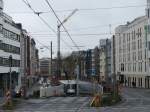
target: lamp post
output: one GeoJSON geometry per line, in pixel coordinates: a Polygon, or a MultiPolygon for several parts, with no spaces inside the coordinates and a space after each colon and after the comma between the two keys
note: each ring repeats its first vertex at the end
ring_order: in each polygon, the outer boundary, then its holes
{"type": "Polygon", "coordinates": [[[60,64],[61,66],[60,60],[61,62],[60,55],[60,29],[62,25],[63,27],[63,24],[67,22],[70,17],[74,14],[75,14],[78,9],[75,9],[69,16],[60,23],[58,23],[57,28],[57,40],[58,44],[57,57],[57,75],[58,77],[57,78],[61,76],[61,69],[60,64]]]}
{"type": "Polygon", "coordinates": [[[12,79],[11,75],[12,69],[12,55],[10,55],[9,58],[9,72],[10,78],[9,76],[10,80],[10,85],[9,86],[10,92],[11,94],[12,84],[12,79]]]}

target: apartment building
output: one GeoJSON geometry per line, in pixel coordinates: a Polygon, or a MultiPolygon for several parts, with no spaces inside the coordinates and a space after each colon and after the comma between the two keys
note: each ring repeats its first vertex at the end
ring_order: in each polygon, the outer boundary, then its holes
{"type": "Polygon", "coordinates": [[[150,15],[150,8],[149,3],[150,5],[150,0],[147,0],[147,3],[146,16],[139,17],[134,20],[131,22],[127,22],[127,24],[118,26],[116,29],[115,34],[115,46],[116,56],[115,54],[116,73],[119,77],[122,82],[123,82],[125,86],[133,87],[146,88],[150,88],[150,44],[150,15]]]}

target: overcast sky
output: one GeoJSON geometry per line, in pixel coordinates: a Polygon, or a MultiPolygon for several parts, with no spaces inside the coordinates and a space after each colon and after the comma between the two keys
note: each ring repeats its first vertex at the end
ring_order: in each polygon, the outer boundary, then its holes
{"type": "MultiPolygon", "coordinates": [[[[146,0],[49,0],[54,9],[57,13],[60,19],[62,20],[68,16],[71,12],[72,11],[66,11],[64,10],[81,9],[98,9],[96,10],[80,10],[78,11],[64,24],[72,36],[73,40],[77,43],[81,50],[86,49],[94,48],[94,47],[99,45],[99,40],[103,38],[111,38],[111,35],[101,35],[105,33],[110,33],[110,29],[109,24],[111,24],[111,32],[114,32],[115,27],[121,24],[125,24],[127,21],[131,21],[137,17],[145,15],[146,0]],[[121,8],[103,9],[99,9],[97,8],[101,8],[122,7],[123,6],[138,6],[136,7],[121,8]],[[88,34],[93,34],[91,35],[88,34]],[[101,34],[99,35],[96,34],[101,34]]],[[[23,24],[24,29],[25,29],[30,33],[37,43],[37,47],[39,48],[42,46],[39,42],[47,46],[50,46],[50,41],[53,41],[53,45],[54,55],[56,55],[57,49],[57,39],[56,34],[53,33],[37,16],[29,12],[32,12],[23,2],[22,0],[4,0],[4,11],[12,17],[15,22],[18,22],[23,24]]],[[[49,7],[48,6],[45,1],[46,0],[28,0],[33,8],[37,11],[50,11],[49,7]]],[[[48,13],[44,13],[41,15],[49,24],[53,29],[57,30],[57,20],[51,11],[48,13]]],[[[74,46],[72,42],[67,35],[63,32],[62,31],[61,38],[71,46],[72,46],[73,50],[77,50],[74,46]]],[[[61,41],[61,52],[65,54],[66,53],[71,52],[71,49],[67,46],[61,41]]],[[[40,57],[49,57],[49,51],[45,49],[42,50],[40,50],[40,57]]]]}

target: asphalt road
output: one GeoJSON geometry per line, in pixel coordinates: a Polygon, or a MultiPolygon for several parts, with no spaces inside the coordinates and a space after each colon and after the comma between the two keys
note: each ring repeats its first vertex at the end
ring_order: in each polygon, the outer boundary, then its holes
{"type": "MultiPolygon", "coordinates": [[[[150,90],[146,89],[134,89],[126,88],[122,90],[122,94],[124,98],[124,100],[118,104],[114,106],[109,107],[93,108],[89,107],[89,103],[91,99],[92,98],[86,97],[53,97],[46,99],[32,99],[25,101],[24,101],[17,106],[16,110],[13,111],[16,112],[150,112],[150,90]]],[[[10,112],[12,112],[11,110],[10,112]]]]}

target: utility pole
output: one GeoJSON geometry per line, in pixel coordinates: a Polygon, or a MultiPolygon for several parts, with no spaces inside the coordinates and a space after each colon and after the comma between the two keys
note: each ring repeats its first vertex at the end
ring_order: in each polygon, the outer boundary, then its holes
{"type": "Polygon", "coordinates": [[[57,62],[57,78],[61,76],[61,72],[60,69],[61,71],[60,64],[60,28],[61,24],[60,26],[58,22],[57,29],[57,39],[58,43],[57,41],[58,48],[57,52],[58,50],[57,55],[57,59],[58,57],[57,62]]]}
{"type": "Polygon", "coordinates": [[[114,99],[116,97],[117,93],[117,89],[116,85],[117,87],[116,78],[116,68],[115,64],[116,66],[115,61],[115,36],[113,34],[112,41],[112,50],[113,54],[112,52],[113,56],[113,66],[112,64],[113,68],[113,91],[114,99]]]}
{"type": "Polygon", "coordinates": [[[79,61],[78,61],[76,69],[77,71],[76,70],[77,74],[76,80],[77,88],[77,93],[76,91],[78,97],[79,95],[79,61]]]}
{"type": "Polygon", "coordinates": [[[51,62],[50,67],[51,70],[50,71],[51,77],[53,73],[52,68],[52,59],[53,61],[52,55],[52,51],[53,53],[52,48],[52,40],[51,43],[51,57],[50,64],[51,62]]]}
{"type": "Polygon", "coordinates": [[[61,73],[61,64],[60,60],[61,62],[60,51],[60,29],[62,25],[63,27],[63,24],[67,22],[70,17],[74,14],[76,14],[74,13],[78,10],[77,9],[73,10],[73,12],[71,14],[70,13],[68,17],[64,19],[60,24],[58,21],[57,30],[57,42],[58,46],[57,53],[57,79],[59,77],[60,79],[61,73]]]}
{"type": "Polygon", "coordinates": [[[9,88],[11,93],[12,85],[12,80],[11,73],[12,69],[11,71],[12,63],[12,55],[10,55],[9,58],[9,62],[10,72],[9,70],[10,76],[10,83],[9,88]]]}

